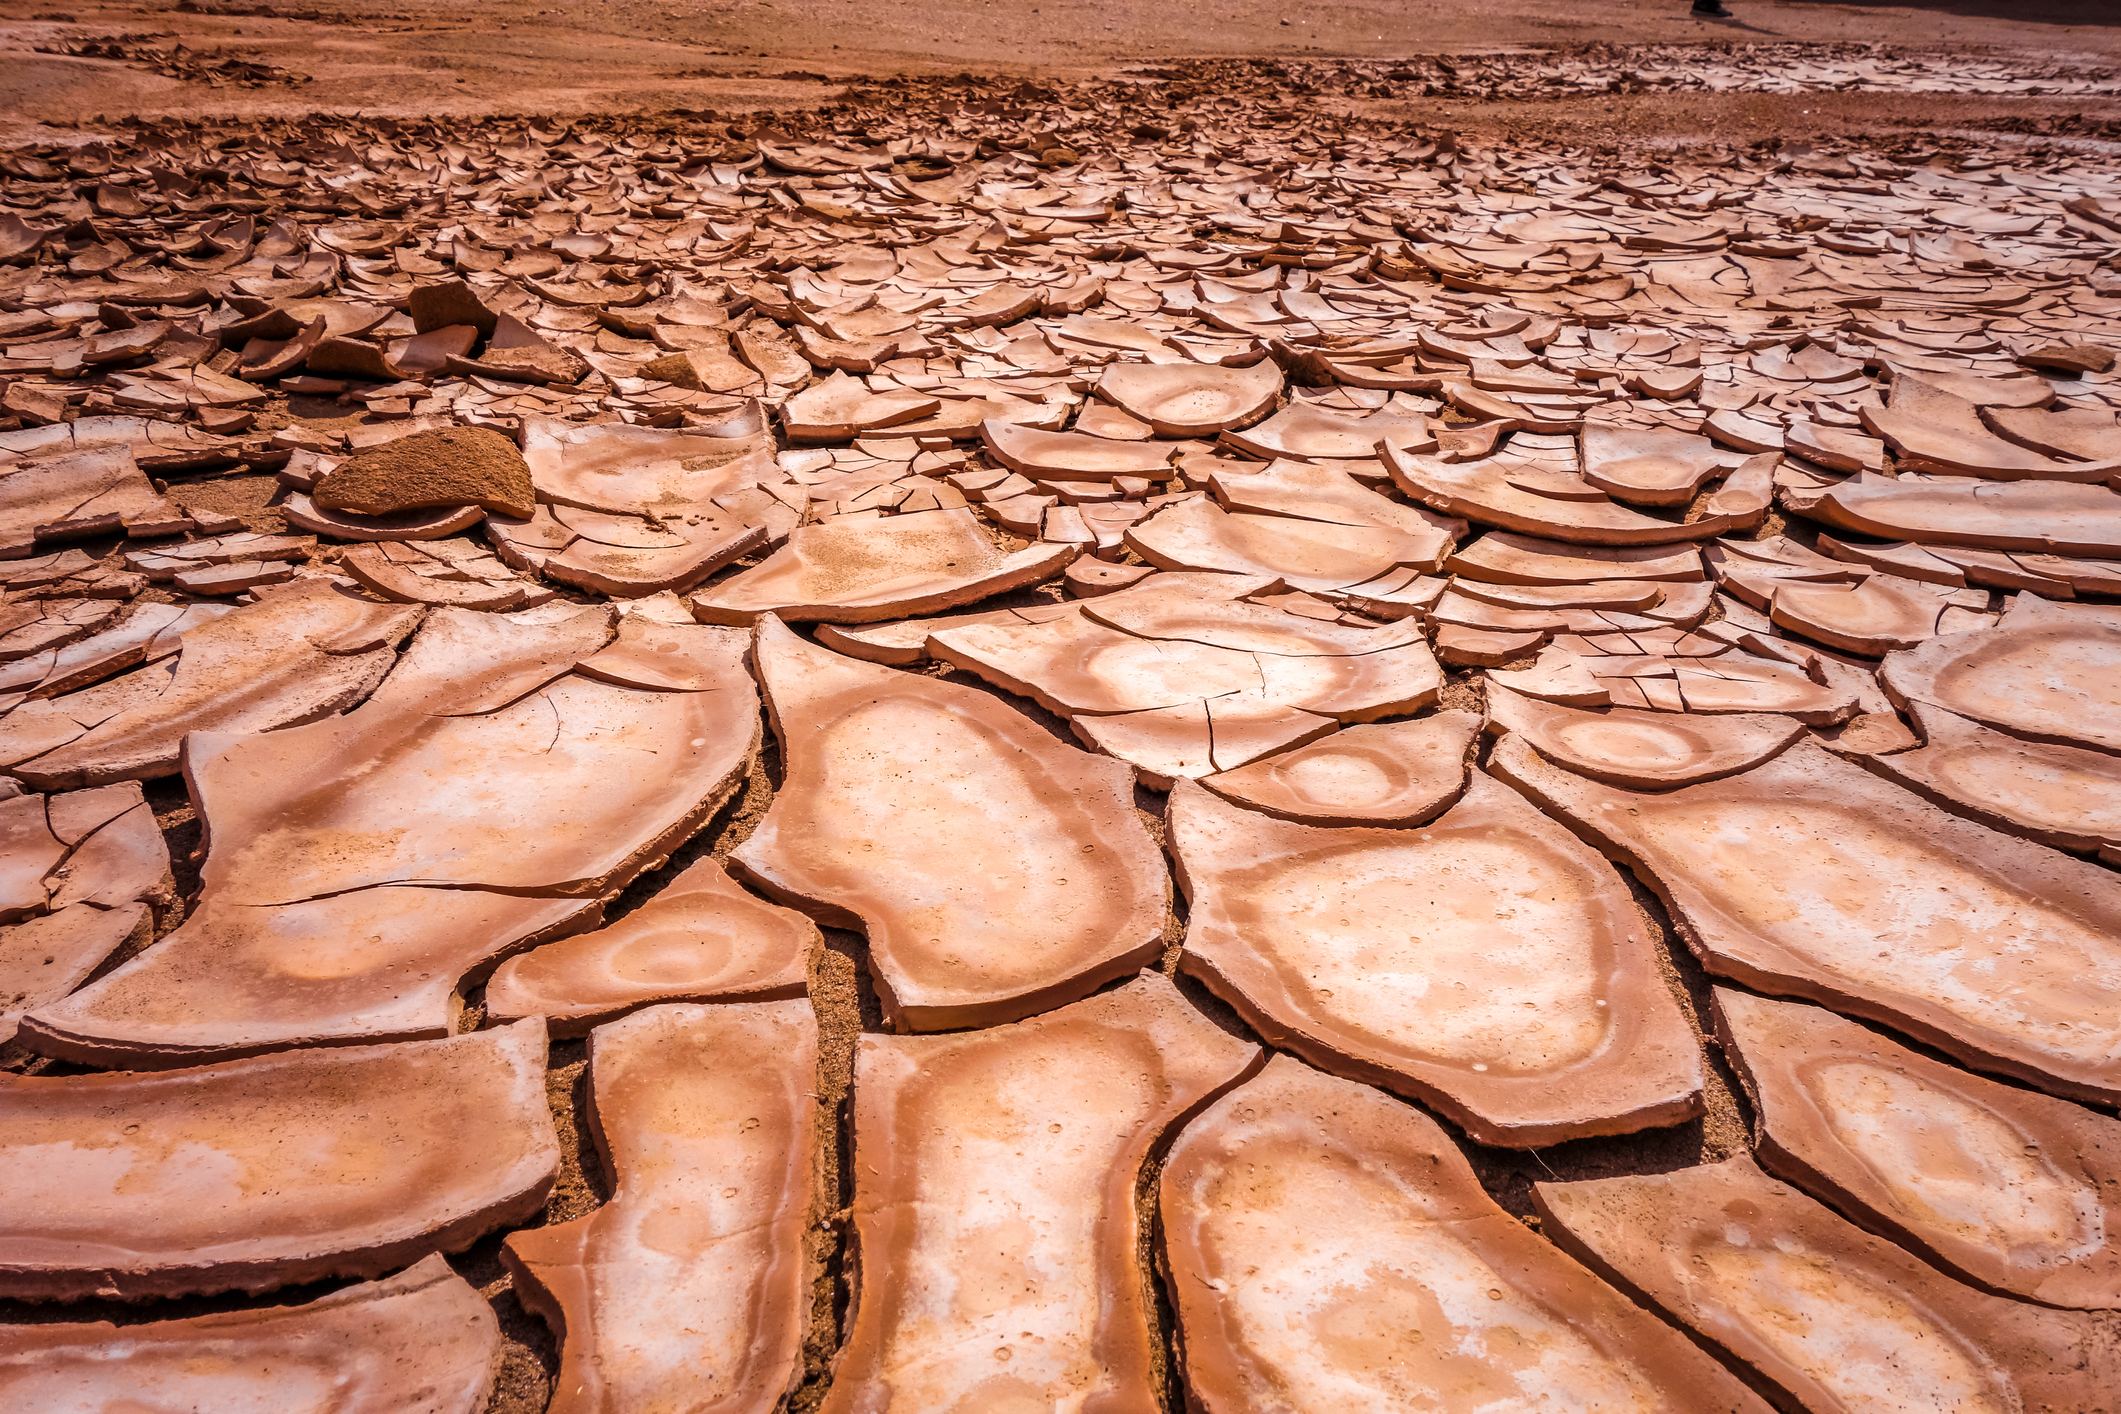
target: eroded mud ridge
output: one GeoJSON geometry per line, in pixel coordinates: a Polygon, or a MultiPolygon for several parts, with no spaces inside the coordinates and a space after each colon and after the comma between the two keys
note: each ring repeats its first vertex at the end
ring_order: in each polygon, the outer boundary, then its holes
{"type": "Polygon", "coordinates": [[[1192,84],[1064,90],[901,82],[770,132],[715,121],[196,128],[0,157],[0,1403],[8,1409],[573,1410],[2113,1409],[2121,1375],[2121,431],[2121,168],[2027,144],[1608,152],[1477,146],[1192,84]]]}

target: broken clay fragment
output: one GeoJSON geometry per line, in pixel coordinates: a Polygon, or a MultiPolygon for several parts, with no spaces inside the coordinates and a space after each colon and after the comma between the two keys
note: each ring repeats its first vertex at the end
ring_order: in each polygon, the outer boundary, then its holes
{"type": "Polygon", "coordinates": [[[1200,778],[1202,786],[1238,804],[1286,819],[1314,825],[1418,825],[1434,817],[1459,797],[1466,785],[1468,760],[1481,720],[1472,713],[1451,711],[1400,721],[1347,727],[1324,737],[1231,770],[1200,778]]]}
{"type": "Polygon", "coordinates": [[[1998,1298],[1957,1282],[1885,1240],[1860,1230],[1742,1157],[1656,1175],[1533,1184],[1533,1196],[1547,1233],[1596,1272],[1679,1321],[1709,1345],[1761,1376],[1799,1408],[1810,1410],[2090,1410],[2106,1404],[2121,1378],[2121,1346],[2089,1316],[1998,1298]]]}
{"type": "Polygon", "coordinates": [[[1144,966],[1159,953],[1168,882],[1161,858],[1133,806],[1133,771],[1119,762],[1069,748],[1000,700],[974,688],[864,663],[814,647],[770,617],[758,628],[754,659],[785,754],[786,780],[763,821],[729,859],[743,877],[828,923],[865,932],[887,1022],[913,1031],[995,1024],[1070,1001],[1144,966]]]}
{"type": "Polygon", "coordinates": [[[1863,1224],[1984,1287],[2050,1305],[2092,1309],[2121,1309],[2121,1121],[2079,1105],[1988,1079],[1928,1057],[1824,1009],[1717,987],[1713,993],[1717,1035],[1753,1106],[1756,1154],[1766,1169],[1863,1224]]]}
{"type": "Polygon", "coordinates": [[[287,1045],[446,1034],[456,1024],[458,987],[499,955],[594,921],[601,903],[695,832],[734,793],[760,743],[756,690],[742,666],[743,635],[690,623],[645,628],[630,616],[617,641],[654,640],[674,651],[654,655],[657,687],[634,653],[594,669],[614,637],[609,609],[557,605],[512,616],[437,609],[386,682],[359,710],[305,726],[258,734],[195,733],[186,746],[186,770],[209,841],[201,896],[183,926],[89,987],[24,1019],[25,1037],[43,1053],[150,1067],[287,1045]]]}
{"type": "Polygon", "coordinates": [[[1466,1159],[1431,1119],[1367,1087],[1318,1073],[1287,1056],[1275,1056],[1258,1075],[1226,1094],[1180,1131],[1158,1180],[1163,1237],[1160,1259],[1177,1308],[1189,1405],[1209,1412],[1273,1409],[1293,1414],[1337,1414],[1350,1409],[1464,1411],[1546,1408],[1757,1412],[1766,1406],[1709,1356],[1542,1240],[1487,1197],[1466,1159]]]}
{"type": "Polygon", "coordinates": [[[301,1305],[237,1310],[126,1325],[105,1322],[0,1325],[0,1405],[21,1411],[272,1410],[279,1414],[475,1414],[485,1407],[501,1357],[501,1334],[491,1306],[438,1255],[430,1255],[396,1276],[346,1287],[301,1305]]]}
{"type": "Polygon", "coordinates": [[[1475,770],[1463,796],[1437,820],[1421,829],[1313,828],[1240,809],[1187,782],[1171,793],[1169,837],[1191,905],[1181,969],[1207,983],[1267,1039],[1322,1066],[1435,1105],[1482,1143],[1524,1147],[1682,1122],[1700,1112],[1702,1072],[1698,1045],[1658,970],[1654,948],[1622,881],[1604,860],[1508,788],[1475,770]]]}
{"type": "Polygon", "coordinates": [[[1003,1027],[931,1038],[863,1034],[856,1043],[854,1092],[855,1230],[860,1276],[849,1334],[835,1361],[823,1414],[878,1410],[1154,1408],[1147,1275],[1141,1268],[1137,1193],[1143,1161],[1167,1129],[1254,1065],[1259,1050],[1214,1026],[1161,975],[1152,974],[1056,1012],[1003,1027]]]}
{"type": "Polygon", "coordinates": [[[613,1197],[591,1213],[566,1223],[514,1232],[502,1249],[521,1296],[562,1338],[561,1362],[551,1409],[557,1414],[617,1414],[650,1409],[772,1410],[800,1378],[809,1288],[804,1242],[814,1200],[818,1030],[807,1000],[742,1004],[658,1006],[596,1029],[590,1043],[590,1070],[598,1149],[610,1171],[613,1197]]]}
{"type": "Polygon", "coordinates": [[[1059,574],[1078,553],[1074,546],[1033,544],[1007,551],[995,547],[970,510],[956,507],[875,519],[848,516],[796,528],[786,544],[764,561],[696,594],[693,611],[705,622],[747,625],[770,613],[788,621],[861,623],[935,612],[1048,580],[1059,574]]]}
{"type": "Polygon", "coordinates": [[[1915,699],[1909,709],[1922,728],[1923,742],[1913,749],[1858,755],[1862,764],[1953,811],[2054,847],[2089,853],[2121,848],[2121,756],[2085,747],[2018,737],[1983,725],[1915,699]]]}
{"type": "Polygon", "coordinates": [[[493,1228],[525,1220],[543,1204],[558,1165],[558,1144],[545,1097],[546,1036],[541,1022],[528,1021],[491,1031],[428,1042],[304,1050],[170,1072],[0,1078],[0,1160],[9,1176],[9,1201],[0,1212],[0,1293],[12,1298],[70,1299],[94,1295],[131,1299],[217,1291],[257,1291],[329,1277],[378,1274],[435,1251],[457,1250],[493,1228]]]}
{"type": "Polygon", "coordinates": [[[64,696],[25,703],[0,720],[0,758],[18,778],[45,789],[166,775],[176,771],[183,738],[195,731],[266,731],[341,710],[368,695],[395,662],[393,647],[420,622],[420,609],[370,602],[324,580],[295,584],[184,633],[173,668],[155,663],[64,696]]]}
{"type": "Polygon", "coordinates": [[[1903,708],[1918,701],[2023,737],[2121,753],[2121,623],[2088,614],[2018,610],[1990,628],[1943,635],[1885,658],[1879,677],[1887,693],[1903,708]]]}
{"type": "Polygon", "coordinates": [[[1802,743],[1740,774],[1652,794],[1609,786],[1553,766],[1511,737],[1491,755],[1490,767],[1630,867],[1662,898],[1681,935],[1710,972],[1762,990],[1811,1000],[1897,1028],[1966,1062],[2066,1096],[2109,1103],[2121,1097],[2121,882],[2098,866],[1961,819],[1812,744],[1802,743]]]}
{"type": "Polygon", "coordinates": [[[1486,691],[1492,731],[1520,735],[1545,758],[1576,772],[1618,785],[1651,790],[1706,781],[1751,768],[1781,751],[1803,735],[1803,725],[1787,716],[1747,713],[1715,714],[1661,712],[1629,708],[1589,711],[1522,695],[1490,680],[1486,691]]]}
{"type": "Polygon", "coordinates": [[[803,995],[807,959],[818,938],[817,929],[802,914],[761,901],[741,889],[714,859],[707,856],[690,865],[634,911],[604,928],[554,941],[505,960],[488,981],[484,1001],[490,1019],[545,1015],[557,1036],[576,1035],[642,1005],[656,1002],[766,1000],[803,995]]]}
{"type": "Polygon", "coordinates": [[[1206,364],[1126,362],[1108,365],[1096,386],[1099,395],[1167,437],[1210,436],[1256,422],[1276,406],[1284,384],[1280,368],[1270,360],[1262,360],[1245,368],[1206,364]]]}

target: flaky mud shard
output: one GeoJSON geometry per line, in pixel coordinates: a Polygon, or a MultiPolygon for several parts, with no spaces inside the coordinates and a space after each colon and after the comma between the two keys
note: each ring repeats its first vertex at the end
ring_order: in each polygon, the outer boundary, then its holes
{"type": "Polygon", "coordinates": [[[1138,970],[1159,954],[1169,881],[1158,851],[1132,806],[1132,772],[1120,763],[1071,749],[989,694],[968,687],[871,665],[814,647],[771,618],[758,629],[754,657],[783,747],[788,775],[767,817],[730,859],[747,878],[832,925],[863,930],[887,1020],[902,1029],[931,1030],[1009,1020],[1060,1004],[1138,970]]]}
{"type": "Polygon", "coordinates": [[[1995,1297],[1959,1283],[1891,1244],[1854,1227],[1801,1193],[1764,1175],[1747,1157],[1658,1175],[1535,1185],[1535,1198],[1549,1234],[1601,1274],[1669,1314],[1709,1344],[1754,1370],[1804,1408],[2086,1410],[2106,1404],[2121,1377],[2121,1349],[2093,1317],[1995,1297]]]}
{"type": "Polygon", "coordinates": [[[1189,783],[1173,790],[1170,840],[1192,908],[1180,967],[1202,979],[1265,1037],[1322,1065],[1433,1104],[1481,1142],[1523,1147],[1680,1122],[1699,1112],[1702,1077],[1696,1044],[1662,977],[1625,887],[1610,865],[1503,785],[1476,771],[1461,801],[1422,829],[1313,828],[1242,810],[1189,783]]]}
{"type": "Polygon", "coordinates": [[[544,1099],[545,1031],[531,1020],[473,1036],[371,1047],[309,1049],[166,1073],[0,1078],[0,1158],[10,1174],[10,1200],[0,1218],[0,1294],[44,1298],[101,1295],[131,1299],[207,1291],[260,1291],[330,1276],[378,1274],[437,1250],[454,1250],[495,1228],[525,1220],[542,1206],[558,1162],[558,1145],[544,1099]]]}
{"type": "Polygon", "coordinates": [[[760,742],[756,692],[742,665],[743,635],[732,630],[614,618],[609,608],[557,606],[512,617],[449,609],[435,611],[382,688],[358,710],[300,728],[258,735],[195,734],[188,741],[186,768],[210,841],[199,903],[179,931],[67,1001],[34,1012],[24,1025],[45,1052],[159,1064],[280,1045],[447,1033],[464,975],[518,945],[595,918],[602,902],[692,834],[736,788],[760,742]]]}
{"type": "Polygon", "coordinates": [[[418,609],[373,603],[326,583],[312,582],[266,593],[254,604],[183,633],[172,669],[152,665],[56,698],[27,703],[0,719],[0,758],[19,779],[40,788],[52,789],[124,779],[149,779],[175,773],[184,736],[195,731],[266,731],[351,706],[370,693],[392,668],[395,647],[420,622],[418,609]]]}
{"type": "Polygon", "coordinates": [[[1813,746],[1799,746],[1746,773],[1658,794],[1628,792],[1561,771],[1507,738],[1493,756],[1498,772],[1628,861],[1665,900],[1689,943],[1710,971],[1771,991],[1803,997],[1894,1025],[1969,1062],[2064,1095],[2110,1103],[2121,1094],[2121,883],[2098,867],[1962,820],[1813,746]]]}
{"type": "Polygon", "coordinates": [[[857,1045],[855,1082],[855,1221],[859,1279],[852,1325],[821,1409],[837,1414],[888,1408],[955,1409],[1153,1404],[1147,1274],[1138,1267],[1137,1183],[1148,1152],[1170,1126],[1254,1065],[1260,1051],[1214,1027],[1162,977],[1154,975],[1031,1021],[960,1036],[901,1038],[865,1035],[857,1045]]]}
{"type": "Polygon", "coordinates": [[[662,1006],[597,1029],[590,1042],[597,1143],[615,1181],[612,1200],[585,1218],[511,1235],[503,1251],[523,1297],[562,1337],[562,1361],[551,1409],[569,1414],[661,1408],[767,1409],[790,1390],[798,1377],[807,1293],[803,1235],[814,1201],[816,1025],[807,1001],[723,1006],[662,1006]]]}
{"type": "Polygon", "coordinates": [[[1725,1053],[1748,1091],[1757,1119],[1756,1151],[1763,1166],[1870,1228],[1886,1230],[1905,1245],[1986,1287],[2056,1306],[2121,1309],[2121,1123],[2101,1112],[1976,1076],[1923,1055],[1822,1009],[1720,989],[1715,992],[1716,1025],[1725,1053]]]}
{"type": "Polygon", "coordinates": [[[704,621],[745,624],[769,613],[789,621],[869,622],[957,606],[1053,578],[1075,556],[1072,547],[1029,545],[1007,552],[996,547],[967,510],[938,510],[873,522],[836,522],[799,527],[785,545],[762,563],[694,597],[694,610],[704,621]]]}
{"type": "Polygon", "coordinates": [[[636,1007],[656,1002],[766,1000],[802,995],[807,958],[819,941],[816,927],[799,913],[766,903],[742,890],[715,860],[703,857],[686,868],[637,909],[603,929],[560,939],[504,961],[488,981],[483,998],[490,1019],[544,1015],[557,1035],[579,1034],[636,1007]]]}
{"type": "Polygon", "coordinates": [[[1166,1160],[1158,1191],[1164,1234],[1159,1258],[1177,1303],[1188,1403],[1206,1411],[1418,1408],[1467,1411],[1560,1404],[1615,1410],[1762,1411],[1767,1407],[1704,1353],[1540,1239],[1490,1200],[1461,1154],[1434,1122],[1362,1085],[1321,1075],[1289,1057],[1275,1057],[1259,1075],[1224,1096],[1183,1131],[1166,1160]]]}
{"type": "Polygon", "coordinates": [[[1463,712],[1445,712],[1405,721],[1349,727],[1324,738],[1229,771],[1201,778],[1203,787],[1237,804],[1297,822],[1320,825],[1416,825],[1431,819],[1459,796],[1467,782],[1467,760],[1480,725],[1479,717],[1463,712]]]}
{"type": "Polygon", "coordinates": [[[349,1286],[303,1305],[272,1307],[119,1326],[108,1323],[19,1325],[0,1328],[0,1399],[17,1410],[191,1408],[208,1409],[322,1409],[429,1414],[477,1414],[487,1401],[502,1340],[493,1312],[480,1295],[438,1256],[429,1256],[395,1277],[349,1286]]]}

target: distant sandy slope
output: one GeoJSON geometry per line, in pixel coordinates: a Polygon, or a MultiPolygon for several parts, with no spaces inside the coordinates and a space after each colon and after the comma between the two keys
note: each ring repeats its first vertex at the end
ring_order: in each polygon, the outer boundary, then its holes
{"type": "Polygon", "coordinates": [[[1813,0],[1731,0],[1739,21],[1721,24],[1691,19],[1685,0],[1613,0],[1593,4],[1524,0],[912,0],[569,0],[218,0],[77,5],[0,1],[0,115],[16,126],[127,116],[228,116],[357,110],[410,116],[497,112],[555,113],[682,106],[724,109],[816,103],[842,77],[904,70],[1106,74],[1131,61],[1204,56],[1373,56],[1603,42],[1879,41],[1916,48],[1995,47],[2112,61],[2121,54],[2121,5],[2108,0],[1954,0],[1926,6],[1834,4],[1813,0]],[[308,81],[215,86],[201,70],[231,59],[267,65],[308,81]],[[84,38],[118,41],[118,59],[34,52],[84,38]]]}

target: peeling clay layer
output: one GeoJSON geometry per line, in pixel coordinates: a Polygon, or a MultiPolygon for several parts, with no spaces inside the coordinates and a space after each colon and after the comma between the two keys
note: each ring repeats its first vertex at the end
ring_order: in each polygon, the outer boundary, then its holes
{"type": "Polygon", "coordinates": [[[1164,1234],[1159,1260],[1178,1309],[1187,1396],[1200,1408],[1215,1411],[1272,1408],[1295,1411],[1584,1407],[1615,1410],[1763,1411],[1766,1406],[1702,1352],[1532,1233],[1489,1199],[1455,1146],[1434,1122],[1362,1085],[1321,1075],[1284,1055],[1187,1125],[1167,1159],[1158,1187],[1164,1234]]]}
{"type": "Polygon", "coordinates": [[[1800,746],[1740,775],[1653,795],[1606,787],[1553,767],[1507,739],[1494,752],[1493,769],[1631,864],[1665,900],[1688,943],[1712,972],[1769,991],[1802,997],[1892,1025],[1967,1062],[2066,1096],[2110,1103],[2121,1098],[2121,886],[2108,871],[1953,816],[1813,746],[1800,746]]]}
{"type": "Polygon", "coordinates": [[[706,626],[654,627],[595,608],[505,617],[438,609],[382,688],[356,711],[304,727],[258,736],[193,736],[186,768],[210,841],[200,901],[181,929],[115,972],[24,1020],[24,1038],[44,1053],[152,1066],[292,1044],[446,1034],[462,978],[507,951],[594,920],[604,900],[694,832],[736,788],[761,740],[755,691],[742,666],[743,635],[706,626]],[[653,638],[670,652],[618,659],[607,646],[653,638]]]}
{"type": "Polygon", "coordinates": [[[1743,1156],[1716,1164],[1650,1176],[1534,1184],[1534,1199],[1548,1234],[1597,1272],[1670,1316],[1807,1408],[1879,1410],[1902,1414],[1933,1410],[2093,1409],[2107,1402],[2121,1375],[2121,1349],[2093,1316],[2006,1300],[1966,1287],[1766,1175],[1743,1156]]]}

